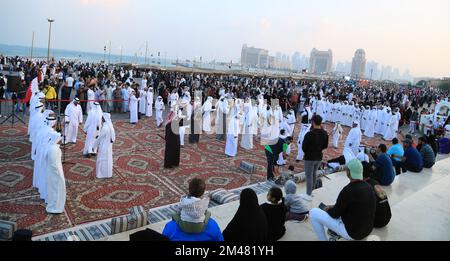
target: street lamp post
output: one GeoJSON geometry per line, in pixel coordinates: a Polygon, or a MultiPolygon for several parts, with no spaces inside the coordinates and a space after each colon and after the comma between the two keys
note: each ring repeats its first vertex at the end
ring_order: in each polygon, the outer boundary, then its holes
{"type": "Polygon", "coordinates": [[[51,37],[51,33],[52,23],[56,21],[55,20],[51,18],[46,19],[48,20],[49,24],[49,32],[48,47],[48,52],[47,63],[50,63],[50,53],[51,37]]]}

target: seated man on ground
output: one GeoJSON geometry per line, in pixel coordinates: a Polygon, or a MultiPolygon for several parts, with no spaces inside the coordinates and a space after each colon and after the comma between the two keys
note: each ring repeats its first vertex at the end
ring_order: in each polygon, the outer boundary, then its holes
{"type": "Polygon", "coordinates": [[[285,226],[286,214],[286,208],[284,202],[283,193],[281,189],[277,187],[272,187],[269,191],[267,195],[267,199],[269,203],[264,203],[261,207],[266,216],[268,227],[268,241],[276,241],[280,239],[285,234],[286,230],[285,226]]]}
{"type": "MultiPolygon", "coordinates": [[[[410,139],[405,139],[403,142],[403,147],[405,152],[403,157],[401,157],[401,161],[394,161],[393,163],[396,169],[396,175],[400,175],[400,169],[404,172],[402,173],[409,171],[417,173],[421,172],[423,169],[423,159],[421,155],[417,149],[412,146],[413,141],[410,139]]],[[[397,155],[392,155],[392,157],[396,158],[399,156],[397,155]]]]}
{"type": "Polygon", "coordinates": [[[294,176],[294,172],[295,168],[294,166],[290,165],[288,169],[288,170],[281,172],[281,174],[279,178],[275,181],[275,184],[278,185],[284,186],[287,181],[290,180],[295,181],[293,182],[298,183],[300,182],[299,178],[294,176]]]}
{"type": "Polygon", "coordinates": [[[374,224],[374,228],[381,228],[385,227],[389,223],[392,216],[390,207],[386,193],[380,185],[376,180],[372,178],[374,174],[373,170],[371,165],[363,161],[363,174],[364,180],[373,187],[376,197],[377,201],[375,217],[374,224]]]}
{"type": "Polygon", "coordinates": [[[220,229],[216,221],[212,219],[209,211],[207,211],[209,203],[209,198],[202,198],[205,191],[206,185],[204,181],[196,178],[189,183],[189,195],[182,198],[179,207],[181,211],[173,216],[173,220],[166,225],[162,234],[167,237],[172,241],[223,241],[223,237],[220,229]]]}
{"type": "Polygon", "coordinates": [[[435,154],[432,148],[427,142],[427,138],[426,137],[422,137],[420,138],[419,139],[419,144],[418,144],[420,148],[420,153],[423,159],[423,166],[426,168],[431,168],[434,166],[436,158],[435,154]]]}
{"type": "Polygon", "coordinates": [[[376,197],[373,188],[367,183],[363,181],[363,166],[359,160],[355,159],[348,164],[347,176],[351,181],[340,193],[334,206],[326,206],[324,210],[315,208],[310,211],[310,221],[314,231],[320,241],[329,241],[325,231],[325,227],[329,229],[340,236],[348,240],[361,240],[369,236],[373,229],[376,209],[376,197]]]}
{"type": "Polygon", "coordinates": [[[394,180],[396,175],[394,171],[393,163],[388,154],[387,153],[387,148],[385,144],[380,144],[377,149],[376,154],[377,155],[373,155],[375,160],[373,164],[374,175],[371,177],[383,186],[388,186],[392,184],[394,180]]]}
{"type": "Polygon", "coordinates": [[[396,138],[395,137],[392,141],[393,145],[388,149],[387,153],[392,160],[400,162],[402,157],[404,156],[404,150],[401,144],[399,144],[399,140],[396,138]],[[398,156],[394,158],[393,155],[397,155],[398,156]]]}
{"type": "Polygon", "coordinates": [[[306,220],[309,209],[300,195],[296,194],[297,190],[297,185],[292,181],[290,180],[285,183],[285,187],[284,187],[286,195],[285,201],[285,205],[288,211],[286,216],[286,220],[291,220],[302,221],[306,220]]]}

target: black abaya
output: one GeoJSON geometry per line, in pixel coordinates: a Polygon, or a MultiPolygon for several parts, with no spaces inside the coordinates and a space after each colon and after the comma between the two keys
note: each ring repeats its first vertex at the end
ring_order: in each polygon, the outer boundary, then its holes
{"type": "Polygon", "coordinates": [[[268,226],[265,214],[259,204],[256,193],[250,189],[246,189],[241,192],[240,201],[240,205],[237,212],[234,217],[223,232],[223,234],[225,241],[238,242],[249,242],[253,241],[260,242],[268,240],[268,226]]]}
{"type": "Polygon", "coordinates": [[[164,168],[169,168],[178,167],[180,162],[180,135],[175,134],[172,130],[172,123],[170,123],[166,125],[166,132],[165,136],[166,142],[165,153],[164,168]]]}

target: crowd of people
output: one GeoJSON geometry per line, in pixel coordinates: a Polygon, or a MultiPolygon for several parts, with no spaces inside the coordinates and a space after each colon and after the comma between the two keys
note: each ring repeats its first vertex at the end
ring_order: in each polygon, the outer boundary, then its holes
{"type": "MultiPolygon", "coordinates": [[[[188,196],[182,199],[180,215],[167,225],[162,234],[172,240],[247,240],[251,241],[276,240],[282,237],[285,231],[284,224],[286,220],[305,220],[308,216],[319,240],[327,240],[324,227],[330,228],[330,233],[348,239],[361,239],[367,236],[374,227],[386,225],[391,216],[386,207],[387,198],[380,186],[389,186],[399,174],[406,171],[419,172],[434,165],[442,140],[437,138],[432,131],[421,137],[416,145],[412,135],[416,133],[420,115],[431,114],[432,104],[447,99],[449,93],[439,90],[400,87],[390,83],[374,82],[367,85],[345,80],[299,80],[261,76],[206,74],[127,69],[120,66],[59,61],[48,64],[44,61],[36,62],[17,57],[9,59],[13,70],[19,71],[24,83],[30,86],[27,92],[15,102],[30,105],[28,131],[34,163],[33,184],[47,204],[47,212],[54,214],[63,213],[66,193],[60,144],[76,144],[80,124],[86,135],[83,156],[96,158],[96,178],[111,178],[113,165],[112,148],[116,138],[111,113],[129,113],[130,124],[137,124],[142,117],[153,118],[154,110],[156,127],[165,127],[166,137],[164,168],[177,168],[180,163],[181,147],[185,145],[185,134],[189,135],[189,143],[198,143],[203,135],[215,134],[217,140],[225,141],[224,153],[230,157],[236,157],[240,150],[252,150],[256,139],[263,145],[267,159],[267,181],[275,181],[282,167],[296,161],[305,161],[306,193],[298,195],[293,181],[285,182],[285,199],[280,188],[274,187],[268,194],[268,203],[260,207],[254,191],[247,189],[241,193],[240,206],[235,216],[223,233],[207,211],[208,202],[202,198],[205,191],[205,183],[198,180],[191,181],[188,196]],[[343,125],[350,128],[341,156],[326,162],[331,168],[346,166],[350,184],[343,189],[335,205],[309,210],[305,206],[311,201],[318,182],[317,174],[324,161],[323,151],[328,148],[331,139],[333,147],[338,148],[343,132],[343,125]],[[372,138],[379,134],[391,147],[381,143],[377,148],[363,147],[362,135],[372,138]],[[399,130],[400,126],[410,124],[410,134],[404,136],[399,130]],[[335,124],[332,133],[327,133],[324,123],[335,124]],[[296,143],[298,152],[296,157],[291,157],[291,149],[296,143]],[[63,116],[63,126],[57,126],[58,117],[63,116]],[[296,126],[300,128],[298,136],[294,138],[296,126]],[[167,110],[167,115],[164,121],[162,116],[167,110]]],[[[1,99],[13,99],[19,95],[7,91],[5,79],[0,76],[1,99]]],[[[437,127],[450,129],[449,120],[437,127]]]]}

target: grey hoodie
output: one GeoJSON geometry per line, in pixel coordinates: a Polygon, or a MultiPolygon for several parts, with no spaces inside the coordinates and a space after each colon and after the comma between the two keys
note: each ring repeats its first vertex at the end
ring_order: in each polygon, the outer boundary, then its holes
{"type": "Polygon", "coordinates": [[[302,199],[299,195],[296,194],[297,186],[293,181],[289,180],[290,181],[287,181],[284,188],[285,190],[286,195],[285,200],[285,206],[289,208],[290,212],[298,214],[302,214],[308,212],[309,210],[304,203],[302,199]]]}

